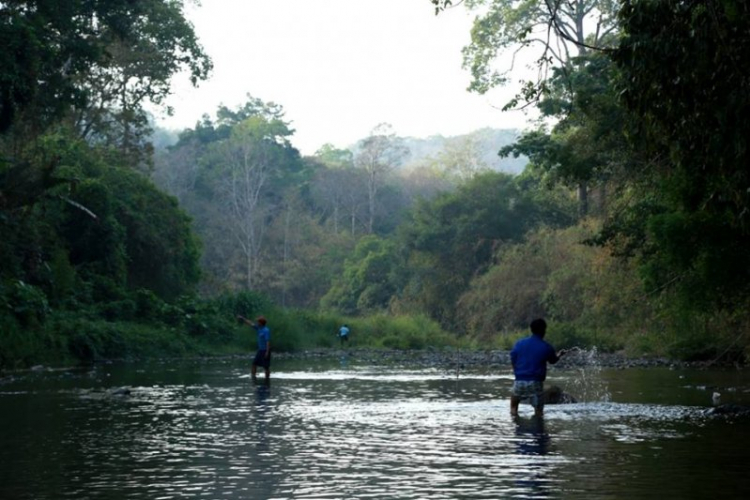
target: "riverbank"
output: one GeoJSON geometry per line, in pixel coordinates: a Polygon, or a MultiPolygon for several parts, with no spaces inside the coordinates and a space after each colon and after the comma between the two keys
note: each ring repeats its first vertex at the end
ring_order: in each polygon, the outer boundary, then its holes
{"type": "MultiPolygon", "coordinates": [[[[405,350],[381,348],[316,348],[289,352],[274,352],[275,361],[287,360],[316,362],[328,360],[341,360],[343,356],[351,363],[414,369],[437,369],[453,372],[457,370],[476,370],[498,368],[510,368],[510,352],[506,350],[475,350],[437,349],[405,350]]],[[[604,353],[593,350],[576,350],[565,355],[554,368],[565,370],[596,366],[601,368],[620,369],[639,368],[704,369],[721,369],[746,370],[748,365],[700,361],[686,361],[674,360],[662,357],[629,357],[621,353],[604,353]]],[[[170,356],[162,357],[100,359],[88,365],[107,364],[118,362],[135,364],[157,360],[162,361],[240,359],[250,360],[253,354],[239,354],[207,355],[174,357],[170,356]]],[[[58,366],[39,364],[28,368],[11,370],[0,370],[0,374],[33,371],[43,371],[76,369],[86,365],[74,365],[58,366]]]]}

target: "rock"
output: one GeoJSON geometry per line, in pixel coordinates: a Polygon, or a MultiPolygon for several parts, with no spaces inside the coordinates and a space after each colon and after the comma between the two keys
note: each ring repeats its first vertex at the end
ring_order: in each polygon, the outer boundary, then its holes
{"type": "Polygon", "coordinates": [[[712,403],[715,405],[719,405],[720,403],[721,394],[718,392],[713,392],[712,397],[712,403]]]}
{"type": "Polygon", "coordinates": [[[732,403],[728,403],[724,404],[721,404],[712,408],[709,408],[706,412],[707,415],[717,415],[736,416],[740,416],[745,417],[750,416],[750,406],[741,405],[732,403]]]}
{"type": "Polygon", "coordinates": [[[543,393],[543,400],[545,405],[554,404],[567,404],[576,403],[577,401],[573,396],[568,393],[564,392],[560,387],[556,386],[551,386],[545,389],[543,393]]]}
{"type": "Polygon", "coordinates": [[[112,388],[107,391],[110,396],[129,396],[131,393],[131,389],[128,387],[121,387],[117,388],[112,388]]]}

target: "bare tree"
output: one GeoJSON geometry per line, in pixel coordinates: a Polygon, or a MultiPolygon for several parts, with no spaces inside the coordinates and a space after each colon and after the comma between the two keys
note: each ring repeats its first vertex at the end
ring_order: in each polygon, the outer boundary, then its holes
{"type": "Polygon", "coordinates": [[[362,212],[367,204],[367,196],[364,188],[366,184],[362,170],[350,168],[324,168],[320,169],[312,185],[312,192],[316,200],[316,204],[324,210],[323,217],[329,221],[335,234],[343,230],[348,229],[353,236],[357,232],[357,227],[361,225],[366,218],[362,212]]]}
{"type": "Polygon", "coordinates": [[[387,177],[395,168],[401,164],[408,154],[408,149],[403,145],[401,140],[394,134],[390,125],[386,124],[380,124],[374,128],[370,135],[359,143],[359,149],[355,157],[355,166],[366,173],[366,180],[368,208],[367,233],[372,234],[377,210],[377,195],[387,177]]]}
{"type": "Polygon", "coordinates": [[[157,185],[177,198],[181,205],[185,205],[187,196],[194,191],[199,169],[199,147],[193,143],[187,143],[168,153],[162,152],[157,153],[155,157],[155,167],[151,177],[157,185]]]}
{"type": "Polygon", "coordinates": [[[244,257],[245,263],[245,283],[248,290],[255,287],[261,260],[261,254],[267,220],[272,208],[263,196],[265,187],[270,177],[272,165],[267,144],[237,132],[227,142],[221,145],[219,155],[230,174],[221,181],[220,190],[224,200],[224,209],[230,223],[229,228],[244,257]]]}

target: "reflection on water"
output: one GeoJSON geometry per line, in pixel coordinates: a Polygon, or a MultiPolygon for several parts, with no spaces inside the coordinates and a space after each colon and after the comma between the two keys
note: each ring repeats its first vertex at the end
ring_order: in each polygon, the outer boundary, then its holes
{"type": "MultiPolygon", "coordinates": [[[[607,400],[546,407],[544,419],[534,418],[532,408],[522,406],[520,418],[510,418],[507,398],[512,378],[508,368],[491,373],[462,372],[460,377],[437,370],[409,370],[363,366],[342,358],[325,367],[277,363],[271,383],[252,380],[243,361],[197,362],[183,365],[101,366],[92,371],[75,373],[34,373],[3,380],[0,390],[0,498],[254,498],[636,498],[660,494],[671,498],[733,496],[750,492],[745,466],[750,454],[740,443],[750,443],[747,422],[710,418],[700,403],[707,395],[695,388],[729,384],[724,373],[709,381],[706,373],[637,370],[597,373],[612,396],[607,400]]],[[[577,372],[552,372],[552,383],[574,389],[577,372]]],[[[730,379],[737,395],[744,395],[750,379],[736,374],[730,379]]]]}
{"type": "Polygon", "coordinates": [[[519,490],[525,492],[525,497],[544,498],[553,493],[554,481],[549,473],[551,469],[541,457],[549,454],[550,450],[551,439],[545,428],[544,418],[532,415],[528,418],[515,417],[516,450],[519,457],[528,456],[523,468],[517,471],[516,485],[519,490]]]}

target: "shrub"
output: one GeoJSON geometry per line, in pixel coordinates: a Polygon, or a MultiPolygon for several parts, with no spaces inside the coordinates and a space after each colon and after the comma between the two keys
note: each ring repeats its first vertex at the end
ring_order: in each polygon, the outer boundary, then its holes
{"type": "Polygon", "coordinates": [[[237,315],[241,315],[251,319],[255,316],[270,308],[271,304],[267,297],[259,293],[250,291],[243,291],[235,294],[225,294],[221,296],[213,301],[218,308],[218,311],[228,316],[233,318],[237,315]]]}
{"type": "Polygon", "coordinates": [[[30,366],[35,363],[39,356],[41,348],[38,331],[22,327],[16,318],[11,315],[0,312],[0,368],[14,368],[24,366],[30,366]]]}
{"type": "Polygon", "coordinates": [[[457,344],[457,339],[442,329],[438,323],[422,315],[387,316],[382,314],[374,316],[352,320],[352,340],[359,345],[367,345],[375,347],[383,347],[397,349],[421,349],[427,347],[437,347],[452,346],[457,344]]]}
{"type": "Polygon", "coordinates": [[[595,347],[601,352],[612,352],[623,348],[623,343],[618,339],[608,334],[607,332],[598,330],[594,328],[579,326],[573,323],[559,323],[555,322],[550,324],[547,332],[546,339],[558,349],[578,347],[582,349],[588,349],[595,347]]]}
{"type": "Polygon", "coordinates": [[[4,299],[6,306],[10,308],[22,326],[27,327],[33,327],[42,323],[49,312],[49,307],[46,295],[39,289],[34,286],[25,283],[19,280],[11,287],[9,297],[4,299]]]}
{"type": "Polygon", "coordinates": [[[136,316],[138,308],[136,302],[130,299],[124,299],[115,301],[102,303],[99,307],[98,310],[100,316],[108,321],[132,321],[136,316]]]}

